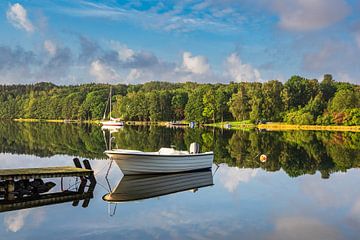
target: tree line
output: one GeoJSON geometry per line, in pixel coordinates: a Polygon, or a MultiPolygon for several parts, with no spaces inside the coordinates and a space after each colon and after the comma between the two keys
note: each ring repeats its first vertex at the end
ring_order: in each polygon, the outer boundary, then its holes
{"type": "MultiPolygon", "coordinates": [[[[112,86],[113,91],[112,104],[114,117],[119,117],[124,120],[147,121],[160,121],[185,120],[206,123],[229,121],[274,122],[285,122],[294,124],[355,125],[360,125],[360,86],[348,83],[335,81],[331,74],[326,74],[321,81],[314,79],[309,79],[299,76],[293,76],[284,83],[274,80],[262,83],[258,82],[247,82],[223,84],[202,84],[190,82],[183,83],[149,82],[143,84],[131,85],[118,84],[112,86]]],[[[102,118],[105,108],[110,86],[106,84],[87,84],[71,86],[59,86],[44,82],[31,85],[0,85],[0,118],[5,119],[23,118],[54,119],[98,120],[102,118]]]]}

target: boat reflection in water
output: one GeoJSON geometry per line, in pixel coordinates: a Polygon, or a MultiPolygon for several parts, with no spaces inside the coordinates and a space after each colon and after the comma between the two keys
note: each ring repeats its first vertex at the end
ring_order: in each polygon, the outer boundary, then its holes
{"type": "Polygon", "coordinates": [[[203,170],[201,171],[186,172],[180,173],[149,175],[125,175],[118,184],[116,188],[109,193],[103,196],[103,200],[114,203],[121,202],[133,201],[157,197],[170,194],[189,190],[196,191],[200,188],[214,185],[213,184],[212,170],[203,170]]]}

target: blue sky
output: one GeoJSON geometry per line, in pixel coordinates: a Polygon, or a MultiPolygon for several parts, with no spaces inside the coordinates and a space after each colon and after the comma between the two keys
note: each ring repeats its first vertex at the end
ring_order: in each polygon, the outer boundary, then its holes
{"type": "Polygon", "coordinates": [[[360,83],[360,9],[360,2],[353,0],[266,0],[218,1],[214,0],[194,1],[190,0],[184,1],[65,1],[26,0],[22,1],[0,1],[0,84],[23,83],[32,83],[42,81],[50,81],[57,84],[74,84],[90,82],[113,83],[139,83],[153,80],[176,82],[195,81],[199,82],[264,81],[275,79],[285,81],[292,75],[300,75],[321,80],[323,74],[330,73],[339,81],[360,83]]]}

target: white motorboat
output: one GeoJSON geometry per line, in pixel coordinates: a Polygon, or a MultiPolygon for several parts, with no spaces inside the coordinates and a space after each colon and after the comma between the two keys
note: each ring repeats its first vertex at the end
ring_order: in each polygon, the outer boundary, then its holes
{"type": "Polygon", "coordinates": [[[103,197],[104,200],[110,202],[122,202],[133,201],[151,198],[189,190],[195,193],[200,188],[214,185],[213,184],[213,178],[212,173],[210,170],[198,171],[182,173],[165,174],[147,175],[142,175],[124,176],[118,184],[117,187],[103,197]]]}
{"type": "Polygon", "coordinates": [[[109,95],[104,113],[102,121],[100,122],[103,127],[111,128],[116,127],[124,126],[124,121],[120,121],[122,120],[118,118],[114,118],[111,116],[112,108],[112,99],[111,101],[112,95],[112,89],[110,86],[110,90],[109,95]],[[109,107],[109,120],[106,120],[107,115],[107,111],[106,111],[109,107]]]}
{"type": "Polygon", "coordinates": [[[166,173],[170,173],[192,171],[202,169],[210,169],[212,166],[214,156],[213,152],[198,153],[199,145],[193,142],[190,147],[190,152],[186,151],[180,151],[173,148],[162,148],[156,152],[144,152],[136,150],[113,149],[105,151],[105,153],[110,159],[114,160],[120,168],[124,175],[139,174],[166,173]]]}

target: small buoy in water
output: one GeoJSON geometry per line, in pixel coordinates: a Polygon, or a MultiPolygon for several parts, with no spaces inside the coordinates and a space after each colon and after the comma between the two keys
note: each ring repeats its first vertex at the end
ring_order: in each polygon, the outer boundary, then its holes
{"type": "Polygon", "coordinates": [[[266,162],[267,160],[267,156],[264,154],[263,153],[260,157],[260,161],[262,162],[266,162]]]}

